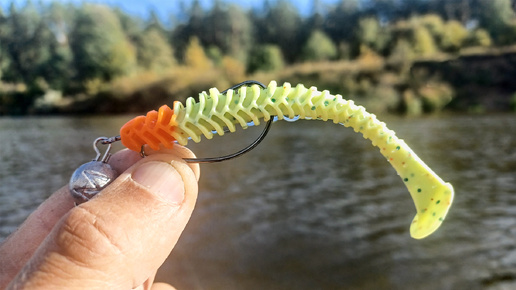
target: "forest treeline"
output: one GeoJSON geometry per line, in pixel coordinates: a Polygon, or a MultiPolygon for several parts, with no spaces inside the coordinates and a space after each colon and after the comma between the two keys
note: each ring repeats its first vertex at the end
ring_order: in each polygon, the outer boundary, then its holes
{"type": "MultiPolygon", "coordinates": [[[[182,11],[174,14],[166,24],[152,10],[146,19],[127,14],[119,9],[97,4],[36,3],[29,0],[22,6],[10,5],[8,11],[0,11],[0,114],[79,112],[85,113],[141,111],[190,96],[215,85],[221,89],[250,78],[267,83],[272,79],[318,86],[360,101],[378,112],[389,111],[415,114],[440,110],[451,102],[457,94],[455,86],[436,76],[414,78],[411,68],[418,61],[441,61],[473,53],[487,53],[494,48],[516,45],[516,22],[515,3],[510,0],[344,0],[332,6],[323,1],[313,0],[311,14],[303,17],[292,0],[265,1],[260,9],[245,10],[237,5],[215,0],[211,8],[203,9],[198,0],[182,7],[182,11]]],[[[516,104],[516,99],[512,96],[511,105],[516,104]]]]}

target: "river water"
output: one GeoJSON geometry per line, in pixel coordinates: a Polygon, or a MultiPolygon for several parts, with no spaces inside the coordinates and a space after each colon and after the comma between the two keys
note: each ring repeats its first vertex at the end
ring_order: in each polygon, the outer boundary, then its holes
{"type": "MultiPolygon", "coordinates": [[[[454,185],[456,193],[454,204],[441,228],[425,240],[410,239],[409,227],[416,210],[403,183],[377,149],[350,128],[319,121],[276,122],[265,140],[257,149],[237,159],[223,163],[202,165],[199,200],[191,220],[177,246],[158,274],[159,280],[170,282],[180,289],[516,289],[516,115],[446,115],[422,118],[381,118],[440,176],[454,185]]],[[[67,181],[72,171],[80,164],[93,158],[91,143],[98,136],[114,135],[129,116],[117,117],[101,117],[3,118],[0,122],[0,240],[12,232],[37,205],[67,181]]],[[[253,128],[190,146],[198,156],[215,156],[236,151],[257,136],[262,128],[253,128]]]]}

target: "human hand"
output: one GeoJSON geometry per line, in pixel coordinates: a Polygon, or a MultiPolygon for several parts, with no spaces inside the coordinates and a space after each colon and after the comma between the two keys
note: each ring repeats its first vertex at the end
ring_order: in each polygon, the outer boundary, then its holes
{"type": "Polygon", "coordinates": [[[194,157],[193,153],[184,147],[177,146],[173,149],[157,152],[145,151],[150,155],[142,160],[136,152],[125,150],[113,155],[109,163],[116,170],[123,173],[107,187],[91,200],[76,207],[67,186],[57,191],[36,209],[19,228],[0,245],[0,289],[105,289],[174,289],[166,284],[153,284],[154,276],[177,242],[192,213],[197,196],[197,183],[199,175],[199,168],[197,164],[187,164],[181,159],[194,157]]]}

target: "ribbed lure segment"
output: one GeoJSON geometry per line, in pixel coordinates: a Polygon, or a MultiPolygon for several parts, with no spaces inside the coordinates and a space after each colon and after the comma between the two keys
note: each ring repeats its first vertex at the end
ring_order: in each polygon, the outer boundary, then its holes
{"type": "Polygon", "coordinates": [[[168,106],[164,105],[157,111],[151,111],[145,116],[139,116],[126,123],[121,129],[120,134],[123,145],[132,150],[136,151],[140,151],[142,146],[146,144],[155,150],[159,150],[161,145],[167,148],[172,148],[174,141],[173,133],[177,126],[174,113],[168,106]]]}

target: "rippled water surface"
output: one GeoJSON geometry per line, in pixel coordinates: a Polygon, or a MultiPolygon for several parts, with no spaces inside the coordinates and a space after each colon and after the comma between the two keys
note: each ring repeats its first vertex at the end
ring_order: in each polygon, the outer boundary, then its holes
{"type": "MultiPolygon", "coordinates": [[[[487,116],[444,116],[418,119],[388,118],[384,120],[439,176],[455,185],[456,200],[442,227],[434,234],[423,240],[413,240],[409,234],[409,227],[415,212],[409,193],[390,165],[369,142],[348,128],[320,121],[276,122],[268,137],[258,148],[243,157],[223,163],[202,165],[199,200],[193,216],[178,245],[166,262],[158,277],[183,289],[516,289],[516,115],[491,115],[487,116]]],[[[91,143],[98,136],[113,135],[129,117],[103,118],[0,118],[0,239],[4,238],[18,226],[29,213],[52,192],[66,183],[72,171],[80,164],[93,158],[91,143]]],[[[200,156],[214,156],[238,150],[259,133],[259,127],[204,142],[190,147],[200,156]]]]}

